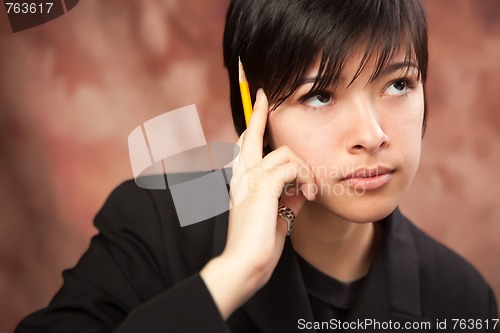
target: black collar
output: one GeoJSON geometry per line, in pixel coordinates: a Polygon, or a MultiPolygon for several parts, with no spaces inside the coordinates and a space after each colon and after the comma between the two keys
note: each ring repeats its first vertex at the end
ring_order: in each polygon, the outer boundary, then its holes
{"type": "Polygon", "coordinates": [[[420,293],[419,260],[413,235],[411,222],[407,219],[397,209],[385,219],[379,222],[383,228],[384,239],[380,249],[375,258],[366,277],[366,281],[360,292],[360,297],[353,307],[346,321],[372,319],[381,322],[402,322],[429,321],[422,316],[420,293]]]}

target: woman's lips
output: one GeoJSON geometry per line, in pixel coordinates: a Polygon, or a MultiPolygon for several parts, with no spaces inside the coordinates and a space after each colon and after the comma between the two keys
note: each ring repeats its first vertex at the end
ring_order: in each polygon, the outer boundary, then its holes
{"type": "Polygon", "coordinates": [[[342,179],[340,182],[354,188],[358,191],[363,190],[374,190],[379,188],[383,186],[389,182],[392,178],[395,170],[387,168],[381,168],[359,169],[357,170],[347,177],[342,179]]]}

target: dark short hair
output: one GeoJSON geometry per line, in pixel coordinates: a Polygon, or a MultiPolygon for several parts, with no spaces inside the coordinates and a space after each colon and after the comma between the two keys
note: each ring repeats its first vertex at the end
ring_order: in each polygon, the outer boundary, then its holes
{"type": "MultiPolygon", "coordinates": [[[[366,45],[364,56],[357,73],[352,80],[357,78],[367,61],[373,56],[377,57],[372,79],[377,76],[378,72],[391,60],[400,47],[406,47],[406,60],[415,60],[425,89],[428,61],[428,46],[426,17],[421,0],[232,0],[228,9],[223,43],[224,63],[228,71],[230,84],[230,98],[233,120],[238,136],[246,129],[239,87],[238,70],[238,57],[242,58],[253,101],[258,88],[263,88],[272,104],[276,107],[286,100],[300,85],[301,81],[316,60],[321,57],[319,73],[312,89],[329,87],[336,82],[348,57],[361,45],[366,45]],[[403,39],[406,45],[401,45],[403,39]]],[[[423,126],[425,130],[426,116],[425,106],[423,126]]]]}

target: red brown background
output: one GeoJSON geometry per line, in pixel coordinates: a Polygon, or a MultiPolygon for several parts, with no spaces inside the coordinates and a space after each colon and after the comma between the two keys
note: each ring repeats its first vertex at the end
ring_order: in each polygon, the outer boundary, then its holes
{"type": "MultiPolygon", "coordinates": [[[[0,14],[0,310],[0,332],[11,332],[18,321],[26,314],[45,305],[61,284],[61,271],[74,265],[96,231],[92,225],[93,218],[111,190],[124,180],[132,177],[127,148],[127,136],[134,128],[150,118],[175,108],[196,103],[208,141],[235,141],[228,103],[228,87],[222,63],[221,38],[228,0],[118,0],[96,1],[82,1],[66,15],[41,26],[14,34],[10,31],[4,10],[0,14]]],[[[500,189],[498,177],[500,168],[500,3],[496,0],[426,0],[430,30],[430,69],[428,85],[429,120],[424,142],[421,166],[412,188],[402,203],[402,209],[416,224],[472,262],[481,272],[500,298],[500,189]]]]}

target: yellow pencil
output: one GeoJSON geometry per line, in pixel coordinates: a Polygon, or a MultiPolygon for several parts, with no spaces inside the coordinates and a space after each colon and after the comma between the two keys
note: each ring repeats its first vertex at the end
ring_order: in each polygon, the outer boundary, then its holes
{"type": "Polygon", "coordinates": [[[249,122],[252,112],[252,104],[248,83],[241,60],[238,57],[239,63],[239,80],[240,90],[242,101],[245,119],[246,125],[248,127],[249,122]]]}

